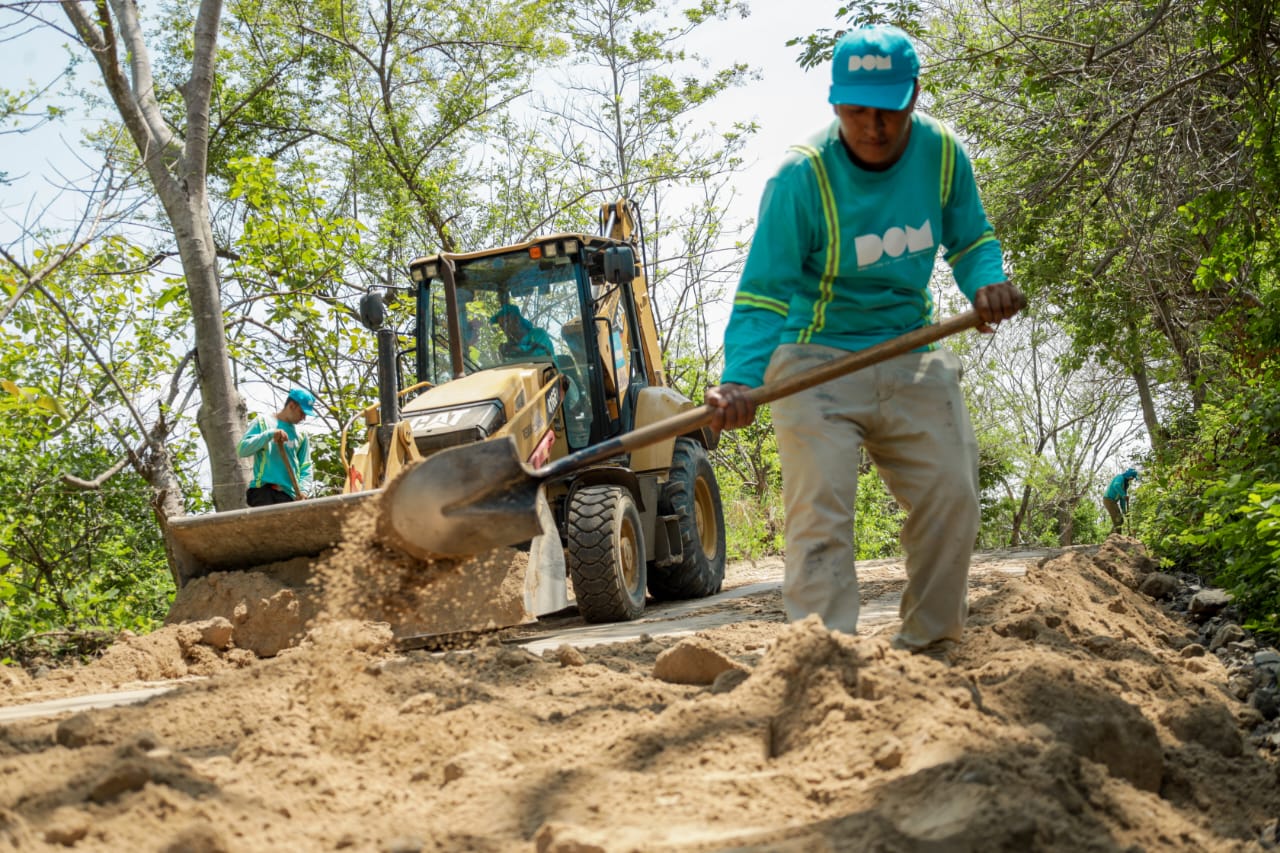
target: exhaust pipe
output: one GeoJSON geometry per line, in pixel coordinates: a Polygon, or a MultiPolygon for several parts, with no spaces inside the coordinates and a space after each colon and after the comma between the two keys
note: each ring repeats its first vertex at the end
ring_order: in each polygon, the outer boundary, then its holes
{"type": "Polygon", "coordinates": [[[396,351],[397,343],[395,330],[387,328],[381,328],[376,331],[377,359],[380,415],[377,436],[384,459],[388,457],[396,426],[400,419],[396,362],[396,351]]]}

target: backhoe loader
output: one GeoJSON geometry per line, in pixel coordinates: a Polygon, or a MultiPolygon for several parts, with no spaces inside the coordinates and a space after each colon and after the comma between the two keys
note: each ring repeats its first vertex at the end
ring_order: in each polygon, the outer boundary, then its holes
{"type": "MultiPolygon", "coordinates": [[[[378,338],[378,402],[357,416],[364,421],[365,440],[347,457],[345,428],[342,449],[347,475],[342,494],[288,504],[174,519],[166,531],[174,572],[180,586],[213,572],[287,570],[297,585],[299,557],[318,559],[343,540],[345,520],[376,502],[397,475],[438,451],[474,442],[509,440],[532,469],[694,407],[667,383],[647,282],[638,255],[637,215],[631,202],[619,201],[600,208],[600,234],[557,233],[498,248],[417,258],[410,264],[411,330],[396,331],[383,294],[369,293],[360,303],[360,317],[378,338]],[[414,379],[401,380],[410,355],[414,379]]],[[[725,535],[720,492],[707,452],[714,448],[715,433],[701,428],[578,470],[543,487],[538,498],[539,534],[513,550],[509,570],[522,592],[519,608],[473,599],[445,621],[400,614],[388,620],[399,635],[461,632],[516,624],[575,606],[587,622],[627,621],[642,614],[647,594],[657,600],[703,597],[720,591],[725,565],[725,535]]]]}

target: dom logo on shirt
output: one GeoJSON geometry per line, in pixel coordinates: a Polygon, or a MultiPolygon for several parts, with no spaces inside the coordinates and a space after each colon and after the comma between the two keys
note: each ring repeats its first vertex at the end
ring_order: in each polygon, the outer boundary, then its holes
{"type": "Polygon", "coordinates": [[[895,259],[907,252],[911,253],[936,250],[930,221],[926,220],[918,229],[910,226],[889,228],[882,235],[872,234],[862,235],[855,238],[855,244],[858,267],[865,267],[877,263],[885,256],[895,259]]]}

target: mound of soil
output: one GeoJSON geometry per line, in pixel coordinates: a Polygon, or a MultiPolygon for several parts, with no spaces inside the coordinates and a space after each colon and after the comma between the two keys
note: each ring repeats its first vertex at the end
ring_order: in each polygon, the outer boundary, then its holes
{"type": "Polygon", "coordinates": [[[989,581],[975,596],[965,640],[945,662],[893,650],[888,629],[857,637],[826,631],[819,622],[741,621],[696,634],[533,652],[495,633],[473,648],[442,653],[399,652],[386,624],[323,618],[300,647],[238,668],[204,640],[193,644],[222,656],[210,675],[143,704],[0,727],[0,848],[53,849],[484,851],[724,851],[1258,850],[1274,843],[1280,804],[1277,765],[1259,710],[1238,699],[1223,655],[1202,648],[1196,630],[1140,589],[1155,567],[1139,547],[1059,553],[1018,576],[989,581]]]}
{"type": "Polygon", "coordinates": [[[319,620],[375,620],[388,622],[397,637],[489,630],[497,626],[517,625],[533,618],[525,610],[523,582],[529,555],[507,547],[463,560],[419,561],[382,547],[376,534],[378,505],[372,504],[358,508],[343,523],[342,544],[314,558],[301,557],[247,571],[214,573],[187,583],[176,595],[165,623],[171,625],[222,617],[233,625],[232,645],[266,658],[303,642],[310,628],[319,620]]]}

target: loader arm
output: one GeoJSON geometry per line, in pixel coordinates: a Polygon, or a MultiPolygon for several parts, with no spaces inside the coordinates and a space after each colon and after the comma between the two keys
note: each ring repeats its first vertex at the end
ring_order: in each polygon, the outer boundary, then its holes
{"type": "MultiPolygon", "coordinates": [[[[648,385],[664,387],[668,384],[664,365],[663,354],[643,262],[642,255],[638,255],[633,279],[631,285],[639,329],[648,385]]],[[[601,235],[629,243],[643,251],[634,204],[628,200],[620,200],[601,207],[601,235]]]]}

